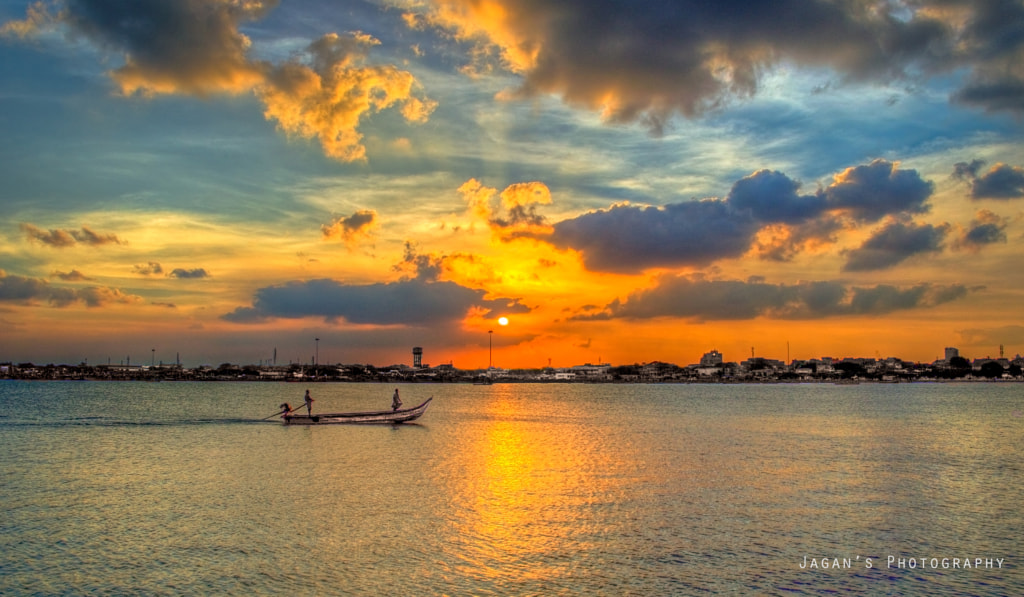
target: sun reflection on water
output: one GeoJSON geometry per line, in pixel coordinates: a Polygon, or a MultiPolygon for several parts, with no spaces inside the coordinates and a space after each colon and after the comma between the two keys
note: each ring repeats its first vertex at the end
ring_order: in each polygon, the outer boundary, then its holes
{"type": "Polygon", "coordinates": [[[452,489],[453,500],[446,544],[456,565],[454,573],[503,582],[533,583],[566,578],[578,561],[578,556],[593,546],[595,540],[607,530],[599,510],[615,504],[621,485],[622,462],[610,459],[611,452],[600,449],[600,434],[587,424],[586,413],[576,404],[565,402],[543,412],[527,411],[513,393],[499,392],[481,404],[481,421],[467,429],[461,451],[449,464],[459,469],[449,476],[461,485],[452,489]]]}

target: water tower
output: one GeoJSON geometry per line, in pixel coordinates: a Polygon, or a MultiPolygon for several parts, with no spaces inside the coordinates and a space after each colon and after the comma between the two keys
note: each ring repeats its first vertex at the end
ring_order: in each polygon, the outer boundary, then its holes
{"type": "Polygon", "coordinates": [[[422,357],[423,351],[422,347],[413,347],[413,367],[418,369],[422,367],[422,357]]]}

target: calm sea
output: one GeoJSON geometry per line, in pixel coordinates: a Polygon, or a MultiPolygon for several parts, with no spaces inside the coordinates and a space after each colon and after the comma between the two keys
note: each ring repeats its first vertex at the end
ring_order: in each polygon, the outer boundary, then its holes
{"type": "Polygon", "coordinates": [[[627,595],[768,594],[1023,595],[1024,541],[1024,384],[704,385],[399,385],[407,407],[433,395],[431,408],[415,425],[292,427],[261,419],[310,389],[318,412],[387,409],[394,386],[366,384],[0,382],[0,595],[627,595]]]}

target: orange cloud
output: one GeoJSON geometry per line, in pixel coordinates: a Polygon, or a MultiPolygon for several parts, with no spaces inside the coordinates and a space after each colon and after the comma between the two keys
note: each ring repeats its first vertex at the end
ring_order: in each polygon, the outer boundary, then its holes
{"type": "Polygon", "coordinates": [[[497,189],[486,187],[476,179],[471,179],[459,187],[458,191],[468,203],[470,212],[474,217],[486,220],[494,235],[505,242],[516,238],[541,236],[549,234],[551,229],[544,216],[536,212],[536,206],[552,204],[550,189],[543,182],[514,183],[499,194],[497,189]]]}
{"type": "Polygon", "coordinates": [[[431,26],[449,30],[457,40],[474,42],[478,44],[473,53],[473,63],[464,70],[468,75],[490,70],[487,58],[493,55],[492,48],[496,48],[504,67],[520,74],[534,68],[543,43],[539,37],[530,37],[522,34],[523,30],[528,28],[528,21],[522,15],[527,12],[500,0],[482,0],[471,2],[449,1],[433,1],[433,10],[423,15],[406,14],[403,19],[411,27],[431,26]]]}
{"type": "Polygon", "coordinates": [[[285,132],[307,138],[318,138],[326,155],[345,162],[366,160],[366,151],[357,125],[366,114],[397,106],[407,121],[414,123],[425,122],[437,104],[431,100],[416,97],[419,85],[412,74],[389,65],[375,66],[361,66],[368,48],[379,43],[375,38],[358,33],[346,38],[330,33],[310,45],[307,50],[312,60],[312,66],[294,61],[273,68],[256,92],[266,105],[265,115],[267,119],[276,120],[285,132]]]}

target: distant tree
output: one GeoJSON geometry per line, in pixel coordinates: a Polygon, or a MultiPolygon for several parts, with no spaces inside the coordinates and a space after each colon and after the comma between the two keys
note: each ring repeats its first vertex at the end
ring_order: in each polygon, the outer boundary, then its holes
{"type": "Polygon", "coordinates": [[[989,361],[981,365],[980,373],[983,377],[992,378],[1000,377],[1006,371],[1001,364],[995,361],[989,361]]]}
{"type": "Polygon", "coordinates": [[[858,363],[848,362],[841,362],[834,365],[835,369],[840,372],[842,378],[863,377],[866,375],[866,369],[858,363]]]}
{"type": "Polygon", "coordinates": [[[609,371],[613,378],[614,379],[621,379],[625,376],[635,376],[640,374],[640,367],[637,363],[633,365],[627,365],[612,367],[609,371]]]}
{"type": "Polygon", "coordinates": [[[1009,374],[1014,377],[1020,377],[1022,374],[1022,369],[1019,365],[1015,364],[1011,364],[1008,370],[1009,374]]]}
{"type": "Polygon", "coordinates": [[[949,359],[949,364],[950,368],[954,369],[958,369],[965,370],[971,369],[971,365],[969,361],[965,358],[961,356],[956,356],[949,359]]]}

